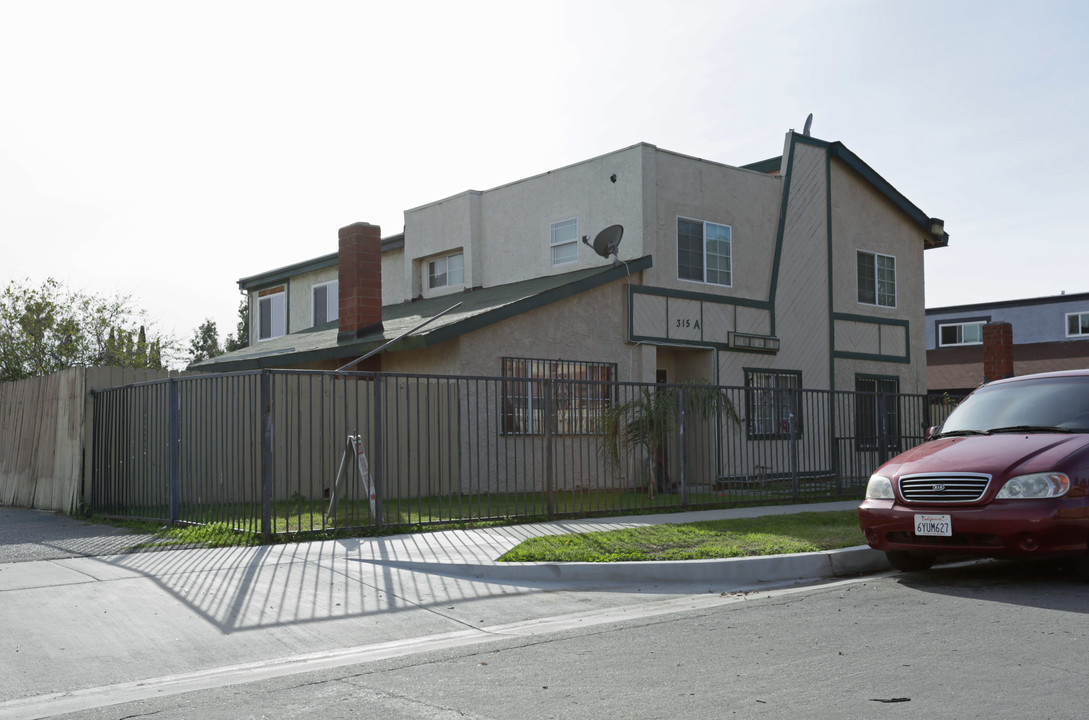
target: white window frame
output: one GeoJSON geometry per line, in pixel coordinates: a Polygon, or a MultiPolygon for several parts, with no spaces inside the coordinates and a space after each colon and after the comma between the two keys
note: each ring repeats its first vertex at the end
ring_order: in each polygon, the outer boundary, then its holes
{"type": "Polygon", "coordinates": [[[714,285],[718,287],[732,287],[733,269],[732,236],[732,226],[693,218],[677,217],[677,276],[679,280],[714,285]],[[681,223],[688,223],[700,226],[699,278],[682,275],[682,268],[691,265],[682,263],[681,223]],[[717,237],[712,238],[713,242],[725,243],[726,252],[710,252],[708,244],[709,229],[713,229],[717,237]],[[721,267],[721,262],[715,263],[716,267],[712,268],[711,259],[716,258],[725,258],[725,268],[721,267]],[[712,280],[713,273],[725,276],[725,282],[721,281],[721,277],[712,280]],[[724,230],[725,238],[720,237],[724,230]]]}
{"type": "Polygon", "coordinates": [[[939,323],[937,330],[937,347],[950,347],[980,345],[982,344],[982,328],[986,321],[966,321],[964,322],[939,323]],[[978,340],[964,341],[964,329],[970,326],[978,326],[979,330],[978,340]],[[943,329],[952,327],[957,328],[957,336],[958,340],[955,342],[943,342],[943,329]]]}
{"type": "Polygon", "coordinates": [[[444,288],[456,287],[464,285],[464,252],[456,252],[428,260],[425,266],[425,284],[429,291],[440,290],[444,288]],[[451,261],[456,258],[458,260],[456,269],[451,270],[451,261]]]}
{"type": "Polygon", "coordinates": [[[550,261],[552,266],[572,264],[578,262],[578,226],[577,217],[550,224],[550,261]]]}
{"type": "Polygon", "coordinates": [[[896,256],[870,251],[858,250],[856,257],[856,297],[859,304],[877,307],[896,308],[898,300],[897,295],[896,264],[896,256]],[[862,285],[863,275],[859,266],[859,260],[864,256],[869,256],[873,258],[873,276],[868,279],[872,280],[874,297],[872,303],[863,299],[862,285]],[[879,258],[890,260],[892,265],[891,293],[888,287],[890,283],[888,278],[882,279],[879,258]],[[883,296],[887,297],[891,294],[891,302],[882,302],[883,296]],[[883,292],[882,284],[886,285],[883,292]]]}
{"type": "Polygon", "coordinates": [[[276,289],[259,292],[257,307],[257,341],[262,342],[286,335],[287,325],[286,298],[286,288],[282,287],[276,289]],[[267,314],[269,322],[269,330],[267,335],[263,334],[265,329],[264,321],[267,314]]]}
{"type": "Polygon", "coordinates": [[[312,327],[339,319],[339,280],[332,280],[326,282],[313,284],[311,288],[311,313],[312,327]],[[319,291],[324,291],[326,307],[326,317],[319,321],[317,314],[317,307],[316,296],[319,291]]]}
{"type": "Polygon", "coordinates": [[[1065,321],[1066,337],[1077,338],[1084,338],[1089,337],[1089,312],[1074,312],[1065,314],[1065,321]],[[1072,318],[1078,318],[1077,323],[1080,331],[1075,333],[1070,333],[1072,318]]]}

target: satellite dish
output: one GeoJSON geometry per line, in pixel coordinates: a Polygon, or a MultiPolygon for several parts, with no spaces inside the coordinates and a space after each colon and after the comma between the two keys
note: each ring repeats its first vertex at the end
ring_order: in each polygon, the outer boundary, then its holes
{"type": "Polygon", "coordinates": [[[598,233],[591,243],[588,235],[583,237],[583,242],[592,248],[600,256],[604,258],[613,257],[618,260],[617,254],[619,244],[623,234],[623,228],[620,224],[615,224],[607,227],[598,233]]]}
{"type": "Polygon", "coordinates": [[[810,113],[807,118],[804,125],[803,134],[805,136],[810,136],[812,123],[814,114],[810,113]]]}

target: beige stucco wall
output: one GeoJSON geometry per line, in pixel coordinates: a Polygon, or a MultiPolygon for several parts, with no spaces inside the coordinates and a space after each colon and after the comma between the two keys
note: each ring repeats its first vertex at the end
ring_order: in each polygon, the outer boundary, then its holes
{"type": "Polygon", "coordinates": [[[910,364],[869,360],[837,360],[835,373],[837,389],[852,390],[855,386],[855,375],[860,373],[899,376],[901,393],[922,393],[926,391],[925,364],[925,312],[923,250],[923,231],[901,212],[893,203],[841,163],[834,161],[831,168],[832,212],[832,228],[834,239],[832,278],[834,312],[908,322],[907,335],[898,327],[836,322],[836,350],[890,355],[906,351],[910,364]],[[896,308],[860,304],[857,298],[857,254],[861,250],[896,257],[896,308]]]}
{"type": "Polygon", "coordinates": [[[754,299],[766,299],[776,234],[781,187],[779,178],[657,149],[653,156],[653,172],[648,172],[648,178],[653,177],[653,200],[654,222],[653,231],[648,233],[647,252],[654,254],[654,267],[647,273],[646,284],[686,291],[726,295],[754,299]],[[732,287],[677,279],[677,218],[707,221],[730,226],[732,245],[732,287]]]}
{"type": "Polygon", "coordinates": [[[625,231],[618,256],[626,261],[643,255],[643,216],[641,171],[644,146],[639,145],[483,192],[471,191],[405,212],[406,246],[403,268],[406,289],[411,288],[414,296],[422,293],[423,262],[435,255],[462,248],[465,255],[466,287],[487,287],[602,265],[605,261],[580,241],[577,262],[552,267],[550,251],[550,224],[577,218],[579,236],[593,236],[608,225],[621,224],[625,231]]]}
{"type": "Polygon", "coordinates": [[[336,266],[291,277],[288,287],[287,310],[288,324],[287,333],[296,332],[313,326],[313,297],[312,290],[313,286],[338,279],[336,266]]]}

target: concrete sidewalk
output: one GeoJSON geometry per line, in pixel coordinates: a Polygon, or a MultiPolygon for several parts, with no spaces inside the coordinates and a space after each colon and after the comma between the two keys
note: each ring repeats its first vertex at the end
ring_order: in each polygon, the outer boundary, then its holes
{"type": "Polygon", "coordinates": [[[214,676],[219,683],[242,682],[254,672],[297,672],[321,663],[349,663],[364,657],[391,657],[445,644],[496,642],[557,627],[580,628],[645,612],[660,613],[724,603],[745,592],[887,569],[883,555],[862,547],[830,552],[722,560],[604,563],[500,563],[495,559],[528,537],[710,519],[853,508],[848,502],[585,520],[568,520],[474,530],[460,530],[267,546],[96,554],[132,542],[109,528],[37,511],[0,508],[0,691],[0,718],[34,716],[119,702],[118,698],[195,687],[214,676]],[[35,560],[32,545],[49,557],[35,560]]]}
{"type": "MultiPolygon", "coordinates": [[[[528,538],[547,535],[602,531],[651,525],[808,512],[854,509],[857,501],[754,507],[594,519],[573,519],[472,530],[448,530],[381,537],[301,543],[306,546],[330,543],[353,547],[361,560],[393,568],[480,580],[521,584],[568,583],[580,586],[613,585],[647,582],[696,583],[729,581],[742,584],[809,580],[889,569],[883,554],[864,547],[814,553],[751,558],[681,561],[653,561],[602,563],[500,563],[496,559],[528,538]]],[[[0,564],[80,557],[102,557],[123,554],[126,547],[152,538],[130,535],[112,526],[98,525],[51,513],[0,506],[0,564]]]]}

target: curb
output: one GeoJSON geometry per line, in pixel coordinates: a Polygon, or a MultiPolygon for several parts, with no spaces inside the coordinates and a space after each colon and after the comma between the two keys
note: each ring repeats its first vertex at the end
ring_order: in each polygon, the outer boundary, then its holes
{"type": "Polygon", "coordinates": [[[720,583],[727,580],[731,585],[744,586],[765,583],[799,582],[887,571],[890,567],[884,554],[866,545],[821,552],[710,560],[595,562],[501,563],[473,564],[469,563],[383,560],[370,559],[365,562],[388,567],[431,574],[477,580],[529,585],[558,583],[600,586],[630,585],[644,583],[720,583]]]}

